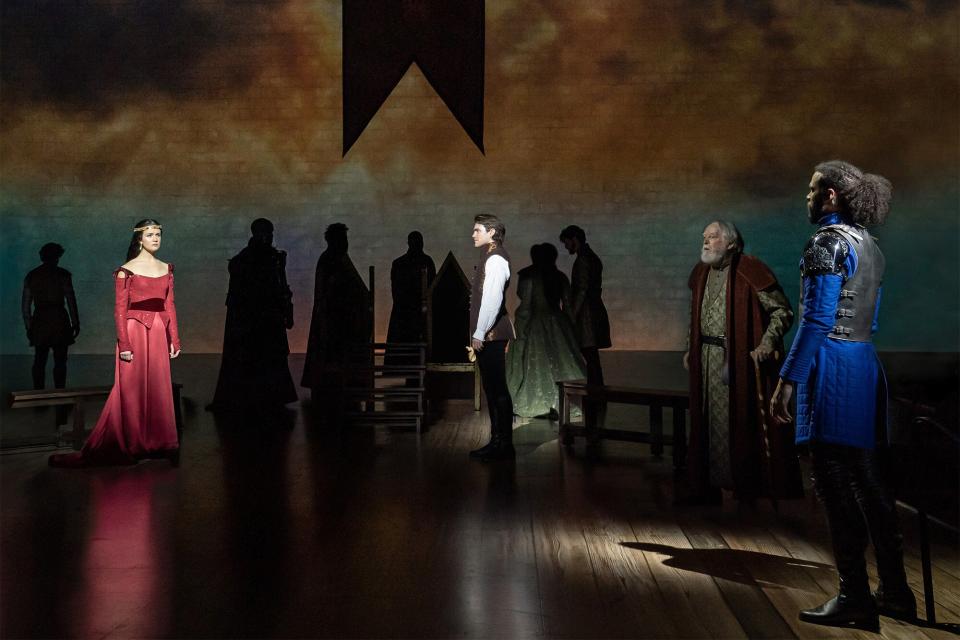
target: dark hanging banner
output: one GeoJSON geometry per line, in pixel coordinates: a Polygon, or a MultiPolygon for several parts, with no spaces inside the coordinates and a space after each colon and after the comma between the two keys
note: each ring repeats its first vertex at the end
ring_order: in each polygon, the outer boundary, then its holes
{"type": "Polygon", "coordinates": [[[343,155],[347,153],[411,65],[416,62],[428,81],[479,149],[483,152],[484,36],[484,0],[343,0],[343,155]]]}

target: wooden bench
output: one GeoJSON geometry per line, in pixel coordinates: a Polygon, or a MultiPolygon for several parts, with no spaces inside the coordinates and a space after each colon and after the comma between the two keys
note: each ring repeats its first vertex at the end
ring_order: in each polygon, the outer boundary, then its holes
{"type": "MultiPolygon", "coordinates": [[[[15,391],[10,392],[8,398],[8,406],[13,409],[35,407],[72,405],[73,409],[72,430],[59,433],[61,447],[70,442],[74,450],[80,450],[88,434],[85,424],[85,406],[87,402],[106,398],[112,390],[112,386],[73,388],[15,391]]],[[[172,383],[176,425],[178,433],[182,432],[183,426],[180,397],[183,384],[172,383]]]]}
{"type": "Polygon", "coordinates": [[[480,411],[481,407],[481,381],[477,364],[475,363],[446,363],[426,362],[426,371],[430,372],[447,373],[465,373],[473,375],[474,398],[474,411],[480,411]]]}
{"type": "Polygon", "coordinates": [[[686,453],[686,412],[689,408],[689,395],[687,391],[668,390],[602,385],[588,385],[584,380],[557,382],[560,401],[560,426],[561,442],[567,446],[572,445],[576,436],[586,437],[591,440],[607,439],[650,444],[652,453],[657,456],[662,455],[664,444],[671,444],[675,469],[683,469],[686,453]],[[586,398],[600,402],[649,406],[650,432],[599,427],[591,429],[571,422],[570,415],[572,401],[575,397],[586,398]],[[665,441],[663,434],[663,407],[670,407],[673,411],[673,437],[665,441]]]}

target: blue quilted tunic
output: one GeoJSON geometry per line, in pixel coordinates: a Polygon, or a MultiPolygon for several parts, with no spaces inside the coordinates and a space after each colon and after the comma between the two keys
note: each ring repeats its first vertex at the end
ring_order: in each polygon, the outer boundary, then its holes
{"type": "MultiPolygon", "coordinates": [[[[794,342],[781,370],[781,378],[796,383],[796,440],[798,444],[816,441],[873,449],[878,433],[886,437],[886,379],[872,342],[853,342],[828,338],[835,322],[840,295],[844,283],[856,273],[857,253],[851,245],[845,264],[846,276],[830,274],[804,276],[802,284],[803,312],[794,342]]],[[[845,222],[838,214],[833,214],[819,221],[821,226],[845,222]]],[[[880,299],[878,294],[872,329],[876,333],[880,299]]]]}

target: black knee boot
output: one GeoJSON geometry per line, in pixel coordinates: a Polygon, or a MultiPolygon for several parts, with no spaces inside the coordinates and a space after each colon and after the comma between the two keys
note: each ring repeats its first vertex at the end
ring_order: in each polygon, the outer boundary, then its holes
{"type": "Polygon", "coordinates": [[[508,394],[497,399],[495,411],[497,418],[493,438],[490,449],[479,457],[484,461],[509,460],[515,459],[515,451],[512,440],[513,430],[513,406],[508,394]]]}
{"type": "Polygon", "coordinates": [[[850,447],[817,443],[812,449],[813,459],[814,486],[818,497],[824,505],[830,530],[834,555],[839,577],[839,594],[820,606],[799,612],[800,620],[815,624],[876,630],[880,627],[876,605],[870,592],[864,556],[868,539],[867,523],[854,492],[858,482],[855,461],[851,458],[856,452],[850,447]]]}
{"type": "Polygon", "coordinates": [[[48,348],[44,347],[35,347],[34,359],[31,370],[33,385],[36,390],[44,389],[45,385],[45,375],[48,353],[48,348]]]}
{"type": "Polygon", "coordinates": [[[880,614],[907,621],[915,621],[917,609],[916,599],[912,590],[907,583],[903,561],[903,538],[900,531],[895,502],[886,484],[881,469],[879,450],[864,451],[860,475],[862,479],[857,496],[866,518],[874,548],[879,577],[879,586],[874,596],[880,614]]]}
{"type": "Polygon", "coordinates": [[[879,629],[879,621],[877,608],[869,589],[868,577],[862,551],[857,540],[839,531],[833,532],[835,555],[839,576],[839,594],[817,607],[801,611],[799,615],[800,620],[810,623],[831,626],[857,628],[875,631],[879,629]]]}
{"type": "Polygon", "coordinates": [[[488,394],[487,399],[489,415],[491,424],[490,429],[490,438],[485,446],[469,451],[469,457],[478,459],[482,458],[496,448],[498,440],[498,418],[496,406],[488,394]]]}

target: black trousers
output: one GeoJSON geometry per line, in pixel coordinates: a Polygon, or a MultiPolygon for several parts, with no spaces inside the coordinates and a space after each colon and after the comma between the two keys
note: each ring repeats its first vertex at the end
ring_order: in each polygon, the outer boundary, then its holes
{"type": "Polygon", "coordinates": [[[485,342],[483,349],[477,352],[477,360],[486,397],[491,424],[491,436],[498,434],[509,441],[512,437],[513,417],[513,405],[507,385],[506,376],[505,356],[507,341],[498,340],[485,342]]]}
{"type": "MultiPolygon", "coordinates": [[[[603,373],[600,360],[599,349],[595,347],[585,347],[580,350],[585,360],[588,385],[596,385],[601,386],[604,384],[603,373]]],[[[597,426],[598,420],[602,423],[606,407],[606,403],[585,399],[583,403],[584,419],[585,428],[593,428],[597,426]]]]}
{"type": "Polygon", "coordinates": [[[909,589],[906,582],[903,561],[903,546],[894,499],[883,480],[877,450],[816,442],[811,444],[814,486],[817,495],[824,505],[830,529],[834,554],[842,588],[851,589],[859,595],[869,591],[865,558],[868,542],[872,540],[881,584],[886,592],[892,595],[909,589]]]}
{"type": "Polygon", "coordinates": [[[66,381],[66,367],[67,361],[68,345],[57,345],[55,346],[35,346],[34,362],[32,368],[32,374],[34,389],[43,389],[45,386],[45,373],[50,349],[52,348],[54,356],[53,379],[55,388],[64,388],[66,381]]]}

